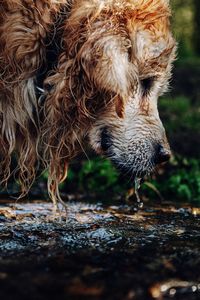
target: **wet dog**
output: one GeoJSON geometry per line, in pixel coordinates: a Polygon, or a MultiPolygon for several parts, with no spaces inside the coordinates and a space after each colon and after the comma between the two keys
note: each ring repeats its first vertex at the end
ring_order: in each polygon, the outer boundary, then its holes
{"type": "Polygon", "coordinates": [[[58,185],[67,175],[68,164],[78,151],[82,150],[82,142],[87,138],[96,152],[109,157],[118,168],[139,177],[152,172],[157,164],[169,160],[170,150],[157,108],[157,100],[167,89],[176,49],[176,44],[170,30],[169,19],[170,15],[169,0],[83,0],[79,1],[55,0],[0,0],[0,152],[1,182],[6,183],[10,175],[11,156],[15,151],[18,161],[18,174],[22,187],[22,193],[26,192],[34,180],[39,160],[49,171],[48,189],[54,202],[59,196],[58,185]]]}

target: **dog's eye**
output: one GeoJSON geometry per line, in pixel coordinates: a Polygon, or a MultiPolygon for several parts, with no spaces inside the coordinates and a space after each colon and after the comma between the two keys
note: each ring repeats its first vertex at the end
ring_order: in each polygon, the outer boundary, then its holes
{"type": "Polygon", "coordinates": [[[144,94],[148,93],[153,85],[153,84],[155,80],[155,78],[153,77],[147,77],[149,78],[145,78],[141,80],[141,84],[143,91],[144,94]]]}

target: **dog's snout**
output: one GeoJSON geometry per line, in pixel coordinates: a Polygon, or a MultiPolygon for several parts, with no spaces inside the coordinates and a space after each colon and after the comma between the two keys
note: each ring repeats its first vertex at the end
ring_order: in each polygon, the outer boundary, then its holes
{"type": "Polygon", "coordinates": [[[104,128],[101,133],[101,147],[103,151],[107,151],[110,148],[111,144],[111,137],[109,133],[107,128],[104,128]]]}
{"type": "Polygon", "coordinates": [[[159,145],[155,156],[155,163],[158,164],[163,163],[169,161],[170,157],[171,157],[171,153],[169,149],[164,148],[163,146],[159,145]]]}

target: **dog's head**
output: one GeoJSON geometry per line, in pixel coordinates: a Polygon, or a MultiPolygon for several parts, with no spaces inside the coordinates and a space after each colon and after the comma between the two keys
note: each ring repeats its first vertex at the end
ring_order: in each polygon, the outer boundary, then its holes
{"type": "MultiPolygon", "coordinates": [[[[87,131],[91,145],[98,153],[102,153],[109,157],[121,169],[138,176],[151,172],[157,164],[168,160],[170,156],[170,150],[162,123],[159,117],[157,106],[158,97],[166,90],[171,73],[171,66],[175,56],[176,44],[170,31],[169,18],[170,14],[169,3],[165,0],[145,0],[109,1],[92,0],[94,1],[79,1],[73,8],[66,27],[66,40],[68,56],[71,60],[75,76],[78,83],[77,89],[73,87],[77,85],[73,83],[71,89],[74,100],[83,115],[83,110],[94,116],[87,131]]],[[[74,82],[71,70],[70,81],[74,82]]]]}
{"type": "Polygon", "coordinates": [[[156,164],[167,161],[170,156],[170,150],[162,123],[159,117],[157,106],[158,97],[167,89],[171,71],[171,64],[175,55],[175,43],[169,29],[169,8],[166,1],[115,1],[111,9],[102,13],[101,18],[92,25],[90,37],[84,45],[85,51],[82,52],[85,67],[88,68],[88,76],[101,92],[101,97],[100,101],[104,102],[104,91],[112,96],[106,103],[105,107],[98,114],[89,134],[90,142],[95,150],[108,156],[121,169],[139,176],[152,171],[156,164]],[[102,15],[110,13],[110,17],[104,19],[102,15]]]}

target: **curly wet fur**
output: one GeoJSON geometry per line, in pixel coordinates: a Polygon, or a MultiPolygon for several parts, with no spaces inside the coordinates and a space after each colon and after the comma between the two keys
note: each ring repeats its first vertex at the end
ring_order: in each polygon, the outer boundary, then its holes
{"type": "MultiPolygon", "coordinates": [[[[67,175],[68,164],[80,149],[82,140],[86,137],[96,118],[104,110],[109,110],[110,106],[115,102],[117,114],[122,117],[123,113],[123,105],[131,91],[135,89],[137,84],[134,71],[130,70],[127,61],[132,59],[131,48],[133,47],[130,36],[135,34],[135,24],[150,31],[158,32],[164,39],[168,38],[170,9],[167,0],[138,0],[116,1],[84,0],[80,1],[54,0],[0,0],[0,7],[0,164],[1,182],[6,183],[10,175],[11,155],[15,152],[18,158],[18,168],[17,172],[22,186],[22,193],[26,193],[34,180],[39,159],[49,170],[49,178],[48,187],[51,197],[55,203],[59,196],[58,185],[67,175]],[[37,82],[38,73],[48,67],[46,59],[48,44],[51,44],[54,39],[59,40],[59,52],[57,64],[45,75],[43,86],[44,92],[42,96],[45,100],[41,107],[38,103],[37,82]],[[108,45],[108,51],[110,43],[117,53],[123,54],[120,76],[116,71],[114,66],[108,68],[107,63],[104,59],[104,45],[108,45]]],[[[157,69],[167,67],[166,59],[161,56],[151,60],[152,65],[157,65],[157,69]]],[[[175,43],[169,40],[169,45],[165,51],[171,53],[175,43]]],[[[146,65],[141,65],[141,69],[148,69],[146,65]]]]}

